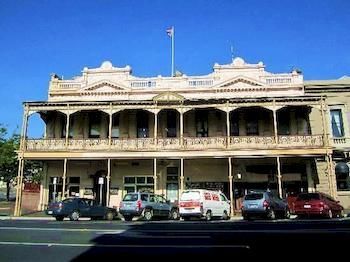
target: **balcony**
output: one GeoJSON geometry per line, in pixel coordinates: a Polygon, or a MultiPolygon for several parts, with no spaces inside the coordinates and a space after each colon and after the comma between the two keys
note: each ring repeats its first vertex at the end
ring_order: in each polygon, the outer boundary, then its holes
{"type": "Polygon", "coordinates": [[[107,139],[69,139],[67,146],[65,139],[35,139],[27,140],[25,146],[25,151],[176,151],[184,151],[227,150],[242,150],[249,149],[264,150],[271,149],[320,148],[324,147],[323,135],[304,135],[302,136],[278,136],[278,141],[272,136],[248,136],[226,137],[184,137],[182,142],[180,138],[146,138],[124,139],[112,139],[111,142],[107,139]]]}

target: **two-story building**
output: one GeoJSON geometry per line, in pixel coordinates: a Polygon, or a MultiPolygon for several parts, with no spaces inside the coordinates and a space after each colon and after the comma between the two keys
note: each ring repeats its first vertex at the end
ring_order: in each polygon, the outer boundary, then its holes
{"type": "MultiPolygon", "coordinates": [[[[29,160],[41,160],[45,162],[44,177],[41,185],[39,210],[43,210],[53,198],[63,198],[77,196],[94,198],[106,205],[118,207],[120,201],[127,192],[140,191],[150,191],[162,194],[172,201],[176,201],[182,190],[189,188],[221,189],[231,200],[231,210],[239,209],[239,199],[250,189],[274,189],[282,198],[293,193],[320,190],[337,198],[337,186],[333,156],[334,143],[339,143],[330,136],[332,126],[327,95],[311,82],[304,86],[303,77],[300,72],[274,74],[266,71],[263,63],[249,64],[240,58],[235,58],[230,64],[220,65],[215,63],[212,73],[203,76],[149,77],[136,77],[129,66],[119,68],[106,61],[98,68],[84,68],[81,75],[70,80],[64,80],[55,75],[51,77],[47,102],[25,102],[21,144],[19,152],[19,183],[23,182],[23,162],[29,160]],[[39,113],[45,124],[45,137],[38,139],[27,139],[27,129],[31,114],[39,113]]],[[[21,214],[22,194],[20,186],[17,193],[16,216],[21,214]]]]}

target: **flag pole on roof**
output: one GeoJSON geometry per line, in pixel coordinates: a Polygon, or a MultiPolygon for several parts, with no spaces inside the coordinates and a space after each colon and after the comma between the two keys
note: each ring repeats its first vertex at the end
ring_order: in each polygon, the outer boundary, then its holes
{"type": "Polygon", "coordinates": [[[174,36],[175,32],[174,30],[174,26],[171,26],[173,27],[167,29],[166,31],[167,35],[171,38],[171,76],[173,77],[175,76],[175,72],[174,57],[174,36]]]}

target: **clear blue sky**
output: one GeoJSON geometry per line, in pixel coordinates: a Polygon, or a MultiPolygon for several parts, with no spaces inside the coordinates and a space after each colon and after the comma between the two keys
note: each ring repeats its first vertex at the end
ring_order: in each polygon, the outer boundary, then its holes
{"type": "MultiPolygon", "coordinates": [[[[83,67],[98,67],[103,60],[111,60],[115,66],[130,65],[133,69],[133,74],[139,76],[170,75],[170,39],[166,34],[167,28],[174,24],[176,33],[176,68],[188,75],[202,75],[211,72],[213,64],[217,62],[222,64],[230,62],[230,42],[233,43],[235,55],[243,57],[247,62],[254,63],[263,61],[270,72],[289,72],[294,67],[301,68],[305,79],[333,79],[350,74],[350,0],[330,0],[285,1],[219,0],[206,1],[192,0],[173,1],[131,0],[56,0],[0,0],[0,69],[1,85],[0,122],[6,125],[11,132],[21,125],[23,101],[46,100],[50,73],[54,72],[67,78],[80,74],[83,67]]],[[[42,133],[41,129],[32,132],[42,133]]]]}

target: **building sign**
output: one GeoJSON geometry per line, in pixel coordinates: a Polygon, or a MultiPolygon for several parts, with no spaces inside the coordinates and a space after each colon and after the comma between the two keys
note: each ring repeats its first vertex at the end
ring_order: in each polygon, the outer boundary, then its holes
{"type": "Polygon", "coordinates": [[[119,188],[117,187],[111,187],[110,190],[110,194],[113,195],[118,195],[119,188]]]}
{"type": "Polygon", "coordinates": [[[224,191],[224,183],[222,182],[190,182],[192,183],[187,183],[188,189],[205,189],[219,191],[224,191]]]}
{"type": "Polygon", "coordinates": [[[93,195],[93,188],[85,188],[84,193],[84,195],[93,195]]]}

